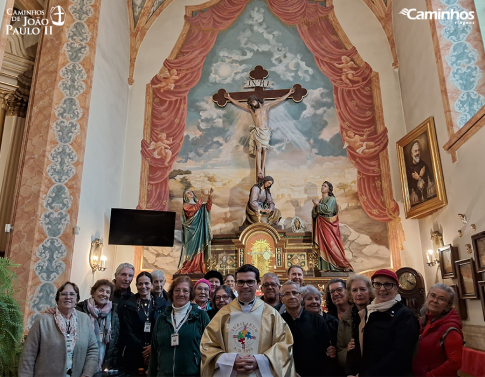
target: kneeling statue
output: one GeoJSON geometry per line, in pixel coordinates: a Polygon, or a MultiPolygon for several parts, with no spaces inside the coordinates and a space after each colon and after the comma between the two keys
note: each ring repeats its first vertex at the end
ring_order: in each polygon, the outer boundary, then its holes
{"type": "Polygon", "coordinates": [[[246,220],[244,225],[248,225],[260,222],[266,223],[272,225],[278,225],[278,223],[281,218],[281,214],[279,210],[275,208],[275,205],[272,199],[270,189],[275,180],[271,176],[267,176],[251,188],[249,199],[246,209],[246,220]]]}

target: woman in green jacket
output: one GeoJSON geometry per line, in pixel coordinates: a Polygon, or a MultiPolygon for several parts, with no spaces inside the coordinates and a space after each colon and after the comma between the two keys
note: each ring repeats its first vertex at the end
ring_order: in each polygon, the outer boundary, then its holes
{"type": "Polygon", "coordinates": [[[158,316],[152,337],[151,352],[148,375],[153,377],[200,376],[200,341],[205,328],[210,321],[207,313],[197,308],[197,305],[190,302],[195,296],[190,278],[186,276],[181,276],[174,280],[168,292],[168,298],[173,304],[169,306],[158,316]]]}

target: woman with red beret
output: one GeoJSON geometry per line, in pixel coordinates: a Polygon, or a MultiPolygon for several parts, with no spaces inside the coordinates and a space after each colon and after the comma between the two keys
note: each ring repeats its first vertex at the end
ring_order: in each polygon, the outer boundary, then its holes
{"type": "Polygon", "coordinates": [[[376,297],[365,309],[360,311],[361,321],[359,327],[360,343],[362,351],[362,356],[359,374],[360,377],[369,376],[413,376],[412,366],[414,351],[418,341],[419,333],[419,323],[411,310],[401,303],[401,298],[398,292],[398,279],[395,272],[386,269],[382,269],[375,272],[371,279],[375,292],[376,297]]]}

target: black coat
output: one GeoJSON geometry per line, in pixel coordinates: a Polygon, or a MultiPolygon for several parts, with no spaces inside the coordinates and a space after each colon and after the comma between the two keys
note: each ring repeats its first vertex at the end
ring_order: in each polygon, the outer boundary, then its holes
{"type": "MultiPolygon", "coordinates": [[[[103,361],[102,368],[103,370],[107,368],[108,370],[117,369],[118,365],[117,359],[119,351],[118,349],[119,343],[120,327],[120,323],[118,313],[117,304],[113,302],[111,312],[111,341],[107,344],[103,361]]],[[[87,300],[77,303],[76,308],[78,311],[86,313],[89,317],[90,314],[87,305],[87,300]]]]}
{"type": "Polygon", "coordinates": [[[412,362],[417,345],[419,336],[419,325],[418,321],[410,309],[406,307],[401,303],[397,303],[386,312],[373,312],[370,316],[363,330],[363,352],[362,356],[359,376],[412,376],[412,362]]]}
{"type": "Polygon", "coordinates": [[[296,371],[301,377],[334,376],[338,376],[343,374],[338,364],[337,359],[326,356],[327,348],[331,345],[336,345],[337,338],[338,322],[336,318],[325,313],[323,316],[303,310],[299,318],[294,321],[290,314],[286,312],[282,314],[282,318],[285,320],[289,327],[293,336],[293,355],[296,371]]]}
{"type": "Polygon", "coordinates": [[[123,308],[119,311],[120,321],[120,350],[119,363],[127,375],[136,375],[139,368],[145,368],[142,352],[144,347],[151,344],[151,337],[156,319],[161,312],[166,308],[166,300],[161,297],[156,297],[152,295],[155,301],[154,310],[150,312],[151,332],[149,333],[144,332],[145,321],[140,318],[137,301],[140,295],[136,294],[131,297],[124,303],[123,308]]]}

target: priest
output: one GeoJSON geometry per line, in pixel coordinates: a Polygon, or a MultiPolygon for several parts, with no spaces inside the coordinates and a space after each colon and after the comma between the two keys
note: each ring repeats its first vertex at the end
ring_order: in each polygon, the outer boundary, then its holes
{"type": "Polygon", "coordinates": [[[236,273],[236,289],[238,293],[238,298],[222,308],[219,311],[206,328],[201,341],[201,376],[228,377],[295,377],[295,372],[292,352],[293,346],[293,337],[287,325],[275,309],[261,300],[256,298],[256,292],[259,281],[259,270],[254,266],[247,264],[238,269],[236,273]]]}

